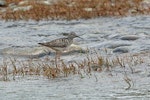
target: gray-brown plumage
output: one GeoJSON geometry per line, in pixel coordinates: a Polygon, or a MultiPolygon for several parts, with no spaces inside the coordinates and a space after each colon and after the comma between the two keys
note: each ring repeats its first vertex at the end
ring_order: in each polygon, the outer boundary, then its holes
{"type": "Polygon", "coordinates": [[[68,37],[64,38],[60,38],[55,40],[49,41],[51,42],[41,43],[37,43],[44,46],[49,47],[56,51],[56,53],[61,53],[63,51],[69,46],[73,43],[73,39],[80,36],[75,35],[77,34],[73,32],[69,34],[68,37]]]}

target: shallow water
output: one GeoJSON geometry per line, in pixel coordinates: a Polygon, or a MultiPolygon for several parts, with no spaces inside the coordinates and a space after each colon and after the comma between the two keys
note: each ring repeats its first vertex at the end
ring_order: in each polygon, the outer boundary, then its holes
{"type": "Polygon", "coordinates": [[[148,100],[150,97],[150,91],[149,78],[144,77],[144,78],[139,77],[141,76],[135,77],[137,78],[132,77],[134,81],[135,86],[128,90],[124,90],[127,86],[127,85],[123,80],[122,76],[121,75],[113,76],[108,76],[110,75],[103,73],[105,74],[96,73],[96,75],[98,79],[98,81],[96,81],[95,77],[91,76],[90,78],[86,77],[82,79],[78,76],[77,76],[66,78],[48,80],[44,78],[40,77],[36,77],[24,78],[19,79],[16,81],[4,82],[0,82],[0,99],[3,100],[8,100],[13,98],[13,100],[21,100],[19,99],[26,100],[30,100],[34,99],[39,100],[47,100],[51,99],[58,100],[75,100],[79,99],[88,100],[111,99],[109,100],[116,99],[122,99],[126,100],[127,99],[138,100],[145,99],[143,100],[148,100]]]}
{"type": "MultiPolygon", "coordinates": [[[[101,18],[85,20],[61,21],[42,21],[38,22],[32,21],[27,22],[23,21],[9,22],[0,21],[0,50],[2,50],[9,47],[14,48],[19,48],[39,46],[37,43],[42,42],[48,41],[64,36],[60,33],[65,32],[75,32],[84,39],[75,39],[75,43],[85,48],[95,48],[101,53],[102,49],[106,48],[110,49],[110,54],[116,55],[121,53],[112,51],[118,47],[122,47],[128,50],[128,53],[138,53],[144,51],[150,52],[150,16],[134,16],[136,17],[112,18],[101,18]],[[122,40],[121,38],[127,35],[133,35],[139,38],[135,40],[122,40]]],[[[150,60],[147,60],[147,63],[143,64],[142,66],[138,66],[138,68],[141,72],[137,74],[128,74],[133,80],[134,86],[128,90],[124,89],[129,85],[123,80],[124,76],[123,74],[115,71],[112,71],[113,76],[110,76],[108,72],[99,73],[93,73],[93,75],[89,77],[85,75],[85,78],[80,78],[80,76],[71,76],[67,78],[61,78],[53,79],[49,80],[44,77],[33,76],[21,78],[19,78],[15,81],[10,81],[6,82],[0,81],[0,100],[7,100],[11,99],[16,100],[34,100],[32,99],[41,100],[75,100],[79,99],[84,100],[97,100],[108,99],[113,100],[120,99],[145,100],[149,100],[150,96],[150,85],[149,68],[150,60]],[[95,74],[98,79],[96,82],[95,74]]],[[[67,56],[63,56],[63,59],[67,60],[71,60],[74,58],[79,59],[83,59],[78,55],[69,55],[67,56]]],[[[5,56],[0,55],[1,59],[5,56]]],[[[149,59],[150,55],[145,59],[149,59]]],[[[114,69],[117,70],[117,68],[114,69]]]]}

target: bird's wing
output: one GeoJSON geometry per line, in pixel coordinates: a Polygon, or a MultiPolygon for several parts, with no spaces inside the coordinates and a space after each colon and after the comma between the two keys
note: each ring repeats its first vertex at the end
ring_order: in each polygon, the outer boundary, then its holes
{"type": "Polygon", "coordinates": [[[61,39],[57,39],[50,42],[42,43],[38,43],[41,45],[49,47],[67,47],[68,45],[68,43],[67,38],[59,38],[61,39]]]}

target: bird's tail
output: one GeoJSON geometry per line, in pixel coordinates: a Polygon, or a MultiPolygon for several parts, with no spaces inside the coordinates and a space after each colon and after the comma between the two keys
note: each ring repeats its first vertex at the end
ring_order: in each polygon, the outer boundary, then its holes
{"type": "Polygon", "coordinates": [[[47,43],[37,43],[40,45],[44,46],[49,47],[49,44],[47,43]]]}
{"type": "Polygon", "coordinates": [[[37,44],[45,46],[45,44],[43,43],[39,43],[37,44]]]}

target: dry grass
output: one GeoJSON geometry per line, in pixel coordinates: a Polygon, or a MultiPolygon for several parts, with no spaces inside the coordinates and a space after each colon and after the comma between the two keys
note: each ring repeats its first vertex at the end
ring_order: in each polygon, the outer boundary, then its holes
{"type": "MultiPolygon", "coordinates": [[[[60,0],[60,1],[54,4],[50,5],[46,5],[39,3],[35,1],[32,1],[27,4],[23,5],[20,6],[24,6],[31,5],[34,7],[32,9],[25,11],[20,10],[16,11],[14,11],[10,9],[8,9],[6,13],[2,14],[2,19],[9,20],[11,19],[16,20],[30,20],[28,19],[38,20],[36,21],[43,19],[64,19],[68,20],[84,18],[83,19],[93,18],[101,16],[126,16],[130,14],[132,15],[141,14],[149,14],[150,10],[150,8],[148,9],[143,8],[140,3],[144,0],[118,0],[115,2],[110,1],[112,0],[60,0]]],[[[14,1],[18,3],[18,2],[22,0],[7,0],[8,3],[10,3],[14,1]]]]}
{"type": "Polygon", "coordinates": [[[117,57],[104,57],[98,54],[95,55],[97,56],[93,55],[94,56],[87,55],[87,57],[81,61],[79,62],[66,63],[62,60],[57,61],[48,57],[44,59],[39,59],[33,60],[35,59],[30,59],[25,61],[21,61],[11,57],[3,60],[3,64],[0,67],[0,80],[6,81],[11,80],[16,80],[16,77],[21,77],[34,75],[39,76],[43,76],[49,79],[51,79],[61,77],[67,77],[71,75],[79,75],[82,79],[84,75],[91,75],[93,70],[94,71],[100,72],[103,71],[111,71],[111,69],[117,66],[119,66],[124,69],[124,68],[128,68],[127,67],[131,69],[131,73],[135,73],[134,72],[133,66],[135,66],[144,62],[144,60],[139,56],[129,55],[125,55],[121,57],[115,56],[117,57]]]}
{"type": "Polygon", "coordinates": [[[7,4],[14,3],[19,3],[20,1],[24,1],[22,0],[6,0],[7,4]]]}

